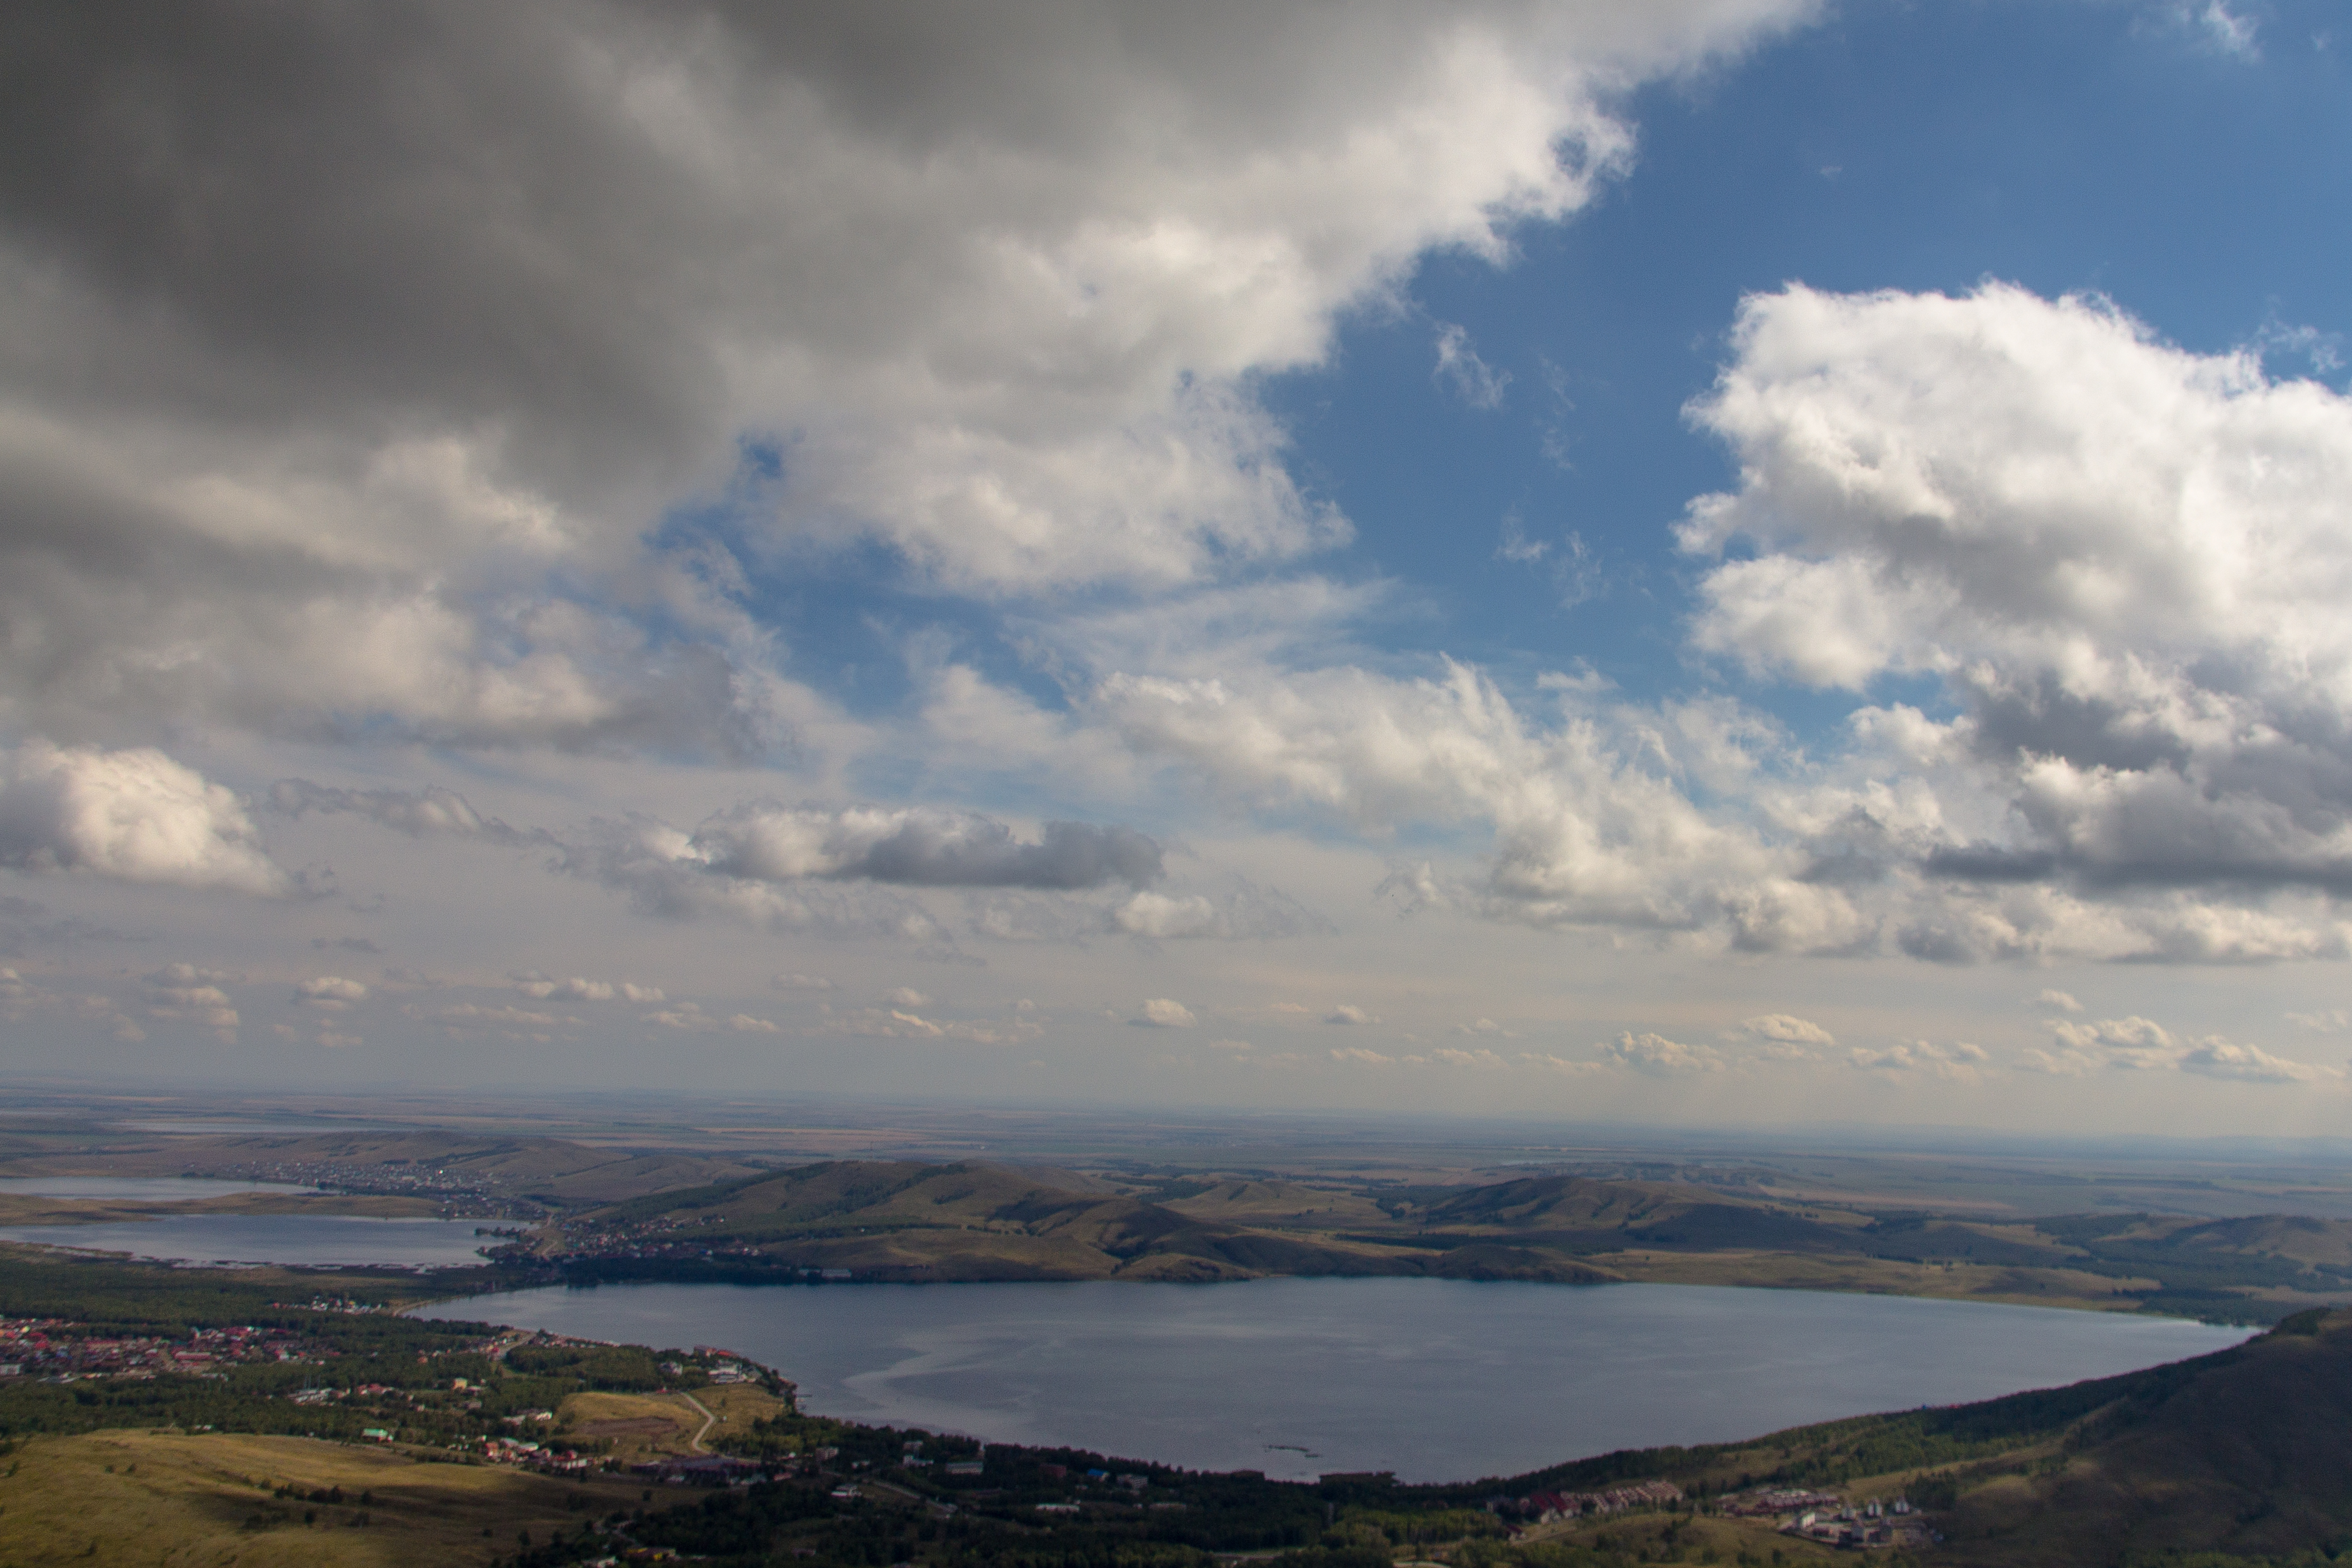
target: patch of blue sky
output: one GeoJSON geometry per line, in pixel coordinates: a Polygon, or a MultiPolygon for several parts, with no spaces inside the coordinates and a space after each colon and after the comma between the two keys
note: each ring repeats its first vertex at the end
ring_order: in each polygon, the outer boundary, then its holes
{"type": "MultiPolygon", "coordinates": [[[[1359,536],[1334,570],[1399,578],[1439,613],[1389,629],[1391,652],[1440,651],[1488,664],[1500,677],[1587,664],[1633,697],[1724,688],[1774,713],[1809,745],[1827,742],[1855,698],[1750,680],[1736,668],[1694,665],[1683,634],[1704,562],[1676,553],[1670,530],[1691,497],[1737,482],[1728,455],[1683,417],[1722,364],[1738,298],[1795,280],[1826,290],[1966,290],[1990,277],[2049,295],[2099,291],[2168,340],[2202,353],[2260,346],[2275,374],[2316,374],[2342,384],[2342,331],[2352,323],[2352,209],[2342,186],[2352,152],[2336,6],[1986,4],[1842,6],[1831,20],[1696,79],[1643,89],[1623,107],[1641,132],[1636,166],[1574,219],[1522,230],[1511,266],[1438,254],[1419,267],[1402,309],[1382,305],[1346,320],[1328,366],[1269,381],[1265,395],[1294,434],[1294,472],[1347,511],[1359,536]],[[1468,382],[1440,360],[1448,329],[1459,329],[1451,359],[1475,351],[1484,378],[1468,382]]],[[[1939,706],[1935,683],[1912,679],[1875,684],[1864,699],[1939,706]]]]}

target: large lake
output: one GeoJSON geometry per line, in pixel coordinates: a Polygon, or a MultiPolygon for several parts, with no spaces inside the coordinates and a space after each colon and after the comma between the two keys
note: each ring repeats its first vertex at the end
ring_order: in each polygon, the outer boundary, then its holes
{"type": "Polygon", "coordinates": [[[590,1338],[670,1346],[720,1345],[778,1367],[800,1384],[803,1406],[815,1413],[1216,1469],[1253,1469],[1297,1479],[1331,1472],[1391,1470],[1409,1481],[1505,1476],[1613,1448],[1736,1439],[1817,1420],[2055,1385],[2193,1356],[2242,1342],[2248,1333],[2176,1320],[1888,1297],[1664,1285],[1591,1288],[1414,1280],[1297,1279],[1209,1285],[1114,1283],[773,1287],[632,1285],[541,1290],[446,1302],[426,1315],[486,1320],[590,1338]]]}

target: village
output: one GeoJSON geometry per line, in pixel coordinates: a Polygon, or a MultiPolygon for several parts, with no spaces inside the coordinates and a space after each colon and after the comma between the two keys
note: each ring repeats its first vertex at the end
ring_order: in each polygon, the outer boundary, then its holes
{"type": "Polygon", "coordinates": [[[1831,1546],[1860,1549],[1921,1548],[1941,1540],[1906,1499],[1869,1500],[1856,1504],[1833,1492],[1789,1490],[1766,1490],[1725,1500],[1721,1511],[1737,1516],[1767,1517],[1780,1519],[1780,1532],[1831,1546]]]}
{"type": "MultiPolygon", "coordinates": [[[[1766,1487],[1699,1505],[1725,1516],[1775,1521],[1780,1533],[1831,1547],[1864,1550],[1926,1547],[1940,1539],[1906,1499],[1852,1500],[1833,1491],[1766,1487]]],[[[1538,1491],[1518,1498],[1491,1497],[1484,1505],[1489,1512],[1527,1521],[1513,1534],[1524,1539],[1530,1531],[1636,1511],[1676,1508],[1691,1501],[1681,1489],[1662,1479],[1585,1491],[1538,1491]]]]}
{"type": "Polygon", "coordinates": [[[54,1318],[0,1318],[0,1377],[66,1382],[90,1376],[142,1381],[167,1373],[205,1376],[225,1364],[312,1362],[325,1358],[322,1349],[290,1331],[244,1326],[196,1330],[180,1340],[153,1335],[112,1335],[92,1332],[89,1325],[54,1318]]]}

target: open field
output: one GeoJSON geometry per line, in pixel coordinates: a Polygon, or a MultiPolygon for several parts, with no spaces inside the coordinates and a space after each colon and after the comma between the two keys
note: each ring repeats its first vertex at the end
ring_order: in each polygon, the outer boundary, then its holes
{"type": "Polygon", "coordinates": [[[142,1568],[235,1563],[246,1568],[387,1568],[395,1564],[477,1564],[516,1551],[522,1531],[538,1542],[577,1529],[583,1518],[640,1505],[644,1490],[618,1479],[566,1482],[492,1466],[420,1462],[401,1453],[299,1437],[113,1430],[78,1436],[33,1438],[0,1466],[0,1568],[39,1568],[64,1561],[142,1568]],[[314,1492],[340,1493],[337,1502],[311,1501],[314,1492]]]}
{"type": "Polygon", "coordinates": [[[626,1394],[590,1392],[571,1396],[557,1409],[553,1434],[569,1441],[609,1443],[609,1457],[625,1466],[666,1457],[711,1451],[730,1436],[750,1430],[753,1423],[789,1413],[790,1406],[754,1385],[709,1385],[692,1393],[626,1394]]]}
{"type": "Polygon", "coordinates": [[[2108,1311],[2133,1311],[2160,1282],[2151,1278],[2112,1278],[2058,1268],[2034,1269],[1947,1261],[1918,1262],[1851,1255],[1810,1255],[1729,1249],[1699,1253],[1629,1252],[1596,1254],[1586,1260],[1627,1280],[1648,1282],[1844,1291],[2108,1311]]]}

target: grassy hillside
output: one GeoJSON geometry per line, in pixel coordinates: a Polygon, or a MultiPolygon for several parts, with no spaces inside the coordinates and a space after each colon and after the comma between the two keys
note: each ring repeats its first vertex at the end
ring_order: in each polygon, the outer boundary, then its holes
{"type": "Polygon", "coordinates": [[[1597,1282],[1615,1276],[1569,1259],[1471,1237],[1435,1249],[1216,1220],[1142,1198],[1076,1189],[1055,1176],[982,1164],[940,1166],[892,1162],[833,1162],[650,1197],[602,1210],[566,1228],[554,1253],[574,1277],[626,1278],[634,1273],[756,1277],[759,1270],[844,1270],[867,1280],[1077,1280],[1115,1278],[1199,1281],[1282,1274],[1350,1275],[1405,1274],[1597,1282]]]}
{"type": "Polygon", "coordinates": [[[412,1564],[485,1564],[578,1528],[584,1517],[639,1504],[643,1490],[623,1478],[558,1480],[504,1468],[428,1463],[383,1449],[287,1437],[120,1430],[35,1440],[0,1466],[0,1568],[72,1562],[104,1568],[150,1568],[158,1563],[235,1563],[251,1568],[385,1568],[412,1564]]]}
{"type": "Polygon", "coordinates": [[[71,1149],[26,1149],[5,1160],[0,1175],[208,1176],[270,1180],[324,1181],[362,1191],[459,1193],[561,1208],[617,1202],[648,1193],[746,1175],[758,1167],[739,1159],[657,1150],[615,1150],[547,1137],[486,1137],[443,1132],[356,1131],[349,1133],[203,1136],[112,1136],[71,1149]]]}
{"type": "Polygon", "coordinates": [[[1215,1280],[1269,1275],[1398,1275],[1582,1282],[1640,1281],[1863,1291],[2269,1322],[2319,1302],[2352,1297],[2352,1223],[2284,1216],[2214,1221],[2128,1214],[2000,1221],[1791,1205],[1694,1186],[1552,1176],[1465,1186],[1369,1188],[1255,1176],[1165,1179],[1125,1192],[1059,1173],[972,1163],[838,1161],[661,1192],[589,1212],[543,1234],[542,1253],[569,1278],[794,1279],[804,1270],[845,1270],[863,1281],[1215,1280]]]}

